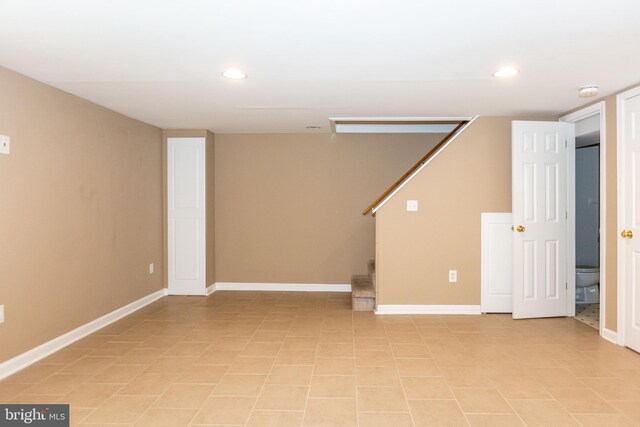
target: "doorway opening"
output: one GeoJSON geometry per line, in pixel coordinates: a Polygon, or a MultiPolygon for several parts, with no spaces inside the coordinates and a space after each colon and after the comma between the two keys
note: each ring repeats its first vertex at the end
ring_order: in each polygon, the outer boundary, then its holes
{"type": "Polygon", "coordinates": [[[600,300],[600,217],[599,213],[600,197],[600,142],[599,113],[587,119],[576,123],[575,166],[575,230],[576,272],[575,315],[576,319],[599,330],[600,300]]]}
{"type": "Polygon", "coordinates": [[[604,103],[598,103],[564,117],[560,120],[575,123],[575,144],[569,170],[572,180],[573,197],[569,197],[569,208],[573,210],[572,220],[569,225],[571,237],[568,242],[572,247],[567,274],[574,283],[572,296],[574,316],[578,320],[602,332],[604,324],[606,291],[605,286],[605,200],[605,182],[604,103]]]}

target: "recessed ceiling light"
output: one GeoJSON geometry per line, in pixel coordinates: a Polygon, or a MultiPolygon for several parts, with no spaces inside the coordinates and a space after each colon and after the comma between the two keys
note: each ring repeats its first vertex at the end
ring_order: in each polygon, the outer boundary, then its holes
{"type": "Polygon", "coordinates": [[[498,70],[493,73],[493,76],[497,78],[505,78],[512,77],[516,75],[520,72],[519,70],[513,67],[505,67],[498,70]]]}
{"type": "Polygon", "coordinates": [[[321,129],[321,126],[317,125],[308,125],[307,124],[306,129],[321,129]]]}
{"type": "Polygon", "coordinates": [[[586,98],[594,96],[598,94],[599,88],[598,86],[594,85],[588,85],[590,86],[586,86],[579,88],[579,96],[583,98],[586,98]]]}
{"type": "Polygon", "coordinates": [[[226,78],[231,79],[238,80],[247,78],[247,74],[239,70],[234,69],[230,69],[223,72],[222,71],[222,76],[226,78]]]}

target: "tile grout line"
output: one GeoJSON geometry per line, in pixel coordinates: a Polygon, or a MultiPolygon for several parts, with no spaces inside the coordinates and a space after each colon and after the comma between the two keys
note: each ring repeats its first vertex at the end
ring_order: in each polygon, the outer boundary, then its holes
{"type": "MultiPolygon", "coordinates": [[[[468,426],[472,426],[467,415],[463,409],[461,404],[458,399],[455,393],[453,392],[452,387],[448,386],[451,392],[454,397],[454,399],[464,418],[467,423],[468,426]]],[[[460,341],[458,337],[445,321],[444,323],[446,327],[449,331],[451,335],[455,340],[455,342],[456,342],[466,349],[465,344],[460,341]]],[[[440,366],[436,358],[434,357],[435,362],[440,370],[440,366]]]]}
{"type": "MultiPolygon", "coordinates": [[[[154,407],[154,404],[160,400],[160,398],[165,394],[163,393],[161,394],[156,396],[156,399],[151,404],[132,424],[134,424],[144,417],[144,416],[150,409],[154,407]]],[[[167,352],[171,348],[176,344],[182,340],[178,340],[175,344],[168,348],[162,353],[161,354],[159,358],[167,352]]],[[[193,416],[192,415],[190,422],[196,416],[197,412],[197,409],[193,416]]],[[[152,364],[148,365],[151,366],[152,364]]],[[[135,348],[139,346],[134,347],[135,348]]],[[[147,319],[149,318],[148,316],[147,319]]],[[[166,394],[166,389],[165,392],[166,394]]]]}
{"type": "MultiPolygon", "coordinates": [[[[281,343],[277,353],[273,360],[273,362],[268,371],[265,380],[260,389],[256,397],[255,401],[244,425],[244,426],[248,426],[250,420],[256,409],[257,402],[258,402],[267,384],[268,379],[272,372],[275,366],[279,356],[283,349],[284,343],[293,324],[293,321],[290,321],[289,327],[282,343],[281,343]]],[[[271,306],[268,311],[264,318],[246,345],[243,350],[244,351],[251,341],[255,336],[260,329],[260,326],[262,326],[273,309],[273,306],[271,306]]],[[[282,299],[281,295],[278,301],[282,299]]]]}
{"type": "Polygon", "coordinates": [[[356,346],[355,325],[354,312],[352,306],[351,313],[352,328],[353,340],[352,338],[354,353],[354,371],[355,393],[356,419],[356,425],[359,426],[360,424],[360,413],[358,399],[358,383],[357,379],[356,346]]]}
{"type": "MultiPolygon", "coordinates": [[[[397,363],[393,350],[386,325],[383,320],[382,325],[386,336],[394,366],[400,383],[400,387],[405,400],[405,404],[407,405],[407,409],[414,427],[416,424],[407,396],[397,363]]],[[[412,317],[411,320],[411,325],[415,328],[412,317]]],[[[424,342],[419,333],[420,340],[424,345],[424,342]]],[[[417,328],[416,331],[417,334],[417,328]]]]}
{"type": "Polygon", "coordinates": [[[500,396],[501,396],[506,403],[511,409],[518,419],[526,426],[526,424],[524,420],[521,416],[515,409],[511,404],[509,401],[503,394],[498,387],[495,387],[495,388],[500,396]]]}
{"type": "MultiPolygon", "coordinates": [[[[214,387],[213,388],[207,397],[203,402],[201,406],[198,408],[188,424],[189,426],[200,425],[202,424],[197,424],[194,422],[197,417],[201,412],[205,405],[208,399],[212,396],[220,382],[220,380],[214,385],[214,387]]],[[[231,361],[228,366],[229,366],[222,375],[220,379],[222,379],[227,373],[233,362],[238,356],[234,356],[234,357],[231,361]]],[[[208,296],[206,296],[205,302],[210,298],[216,298],[211,296],[216,294],[212,294],[208,296]]],[[[243,351],[250,342],[251,342],[250,339],[249,339],[243,348],[243,351]]],[[[212,345],[215,341],[209,341],[212,345]]],[[[220,311],[218,310],[214,310],[214,313],[220,311]]],[[[220,336],[216,336],[215,339],[220,338],[220,336]]],[[[205,304],[200,303],[196,305],[203,305],[205,304]]],[[[235,317],[239,317],[237,313],[235,317]]],[[[253,301],[255,300],[255,296],[252,300],[253,301]]],[[[255,333],[255,331],[253,335],[252,333],[252,338],[255,333]]]]}
{"type": "MultiPolygon", "coordinates": [[[[202,404],[197,408],[189,421],[187,426],[198,425],[193,423],[200,412],[201,412],[205,405],[207,401],[212,395],[220,382],[220,379],[214,386],[209,394],[206,399],[204,399],[202,404]]],[[[204,301],[196,305],[205,305],[206,301],[210,298],[216,298],[211,296],[215,294],[211,294],[206,296],[204,301]]],[[[227,372],[229,368],[227,368],[223,374],[221,380],[227,372]]],[[[229,367],[230,367],[233,362],[237,356],[230,362],[229,367]]],[[[208,349],[213,342],[214,341],[210,341],[210,345],[206,347],[208,349]]],[[[195,330],[197,329],[192,329],[191,332],[195,330]]],[[[214,313],[218,311],[214,310],[214,313]]],[[[182,340],[178,342],[183,342],[182,340]]],[[[204,352],[200,355],[204,354],[204,352]]],[[[196,326],[197,328],[197,323],[196,326]]],[[[205,351],[206,353],[206,348],[205,351]]]]}
{"type": "Polygon", "coordinates": [[[314,357],[314,361],[311,375],[307,392],[307,395],[303,411],[301,425],[304,425],[304,418],[306,417],[307,409],[310,397],[310,393],[316,368],[316,366],[318,355],[318,350],[320,343],[320,337],[322,334],[322,330],[324,326],[326,319],[326,308],[327,310],[326,304],[328,304],[328,299],[325,303],[324,314],[322,319],[322,325],[319,331],[318,340],[316,344],[315,352],[314,357]]]}
{"type": "MultiPolygon", "coordinates": [[[[82,425],[84,421],[90,418],[100,407],[104,405],[107,400],[116,395],[117,392],[126,387],[128,383],[124,384],[115,392],[101,403],[98,407],[95,408],[80,421],[77,425],[82,425]]],[[[135,420],[131,425],[132,425],[144,416],[145,413],[152,407],[154,403],[158,401],[161,396],[162,395],[158,395],[148,408],[143,411],[135,420]]],[[[139,325],[143,323],[149,318],[149,314],[147,316],[130,328],[121,333],[119,336],[129,331],[139,325]]],[[[126,351],[125,355],[139,346],[143,342],[138,342],[138,344],[127,352],[126,351]]],[[[115,363],[109,365],[93,376],[98,374],[107,369],[111,366],[116,365],[115,363]]],[[[83,384],[87,384],[88,380],[82,383],[83,384]]],[[[109,342],[119,342],[117,341],[106,341],[109,342]]]]}

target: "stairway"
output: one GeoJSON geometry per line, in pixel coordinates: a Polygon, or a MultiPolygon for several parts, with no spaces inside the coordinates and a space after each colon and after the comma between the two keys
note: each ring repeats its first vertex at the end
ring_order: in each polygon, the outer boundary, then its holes
{"type": "Polygon", "coordinates": [[[351,280],[352,296],[352,311],[375,311],[375,305],[376,296],[375,289],[375,261],[371,260],[368,264],[368,275],[354,275],[351,280]]]}

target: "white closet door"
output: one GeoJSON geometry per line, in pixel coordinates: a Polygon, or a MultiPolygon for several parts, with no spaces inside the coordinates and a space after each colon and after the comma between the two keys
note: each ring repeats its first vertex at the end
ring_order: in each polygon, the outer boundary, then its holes
{"type": "Polygon", "coordinates": [[[513,259],[512,252],[512,213],[481,213],[481,220],[482,225],[481,242],[482,249],[481,254],[481,309],[483,313],[511,313],[513,305],[512,291],[513,287],[512,264],[513,259]]]}
{"type": "Polygon", "coordinates": [[[205,251],[206,245],[205,202],[205,138],[168,138],[168,173],[167,177],[168,205],[168,293],[175,295],[206,295],[206,288],[205,270],[206,264],[205,251]]]}

